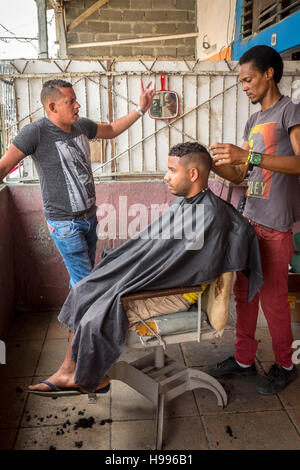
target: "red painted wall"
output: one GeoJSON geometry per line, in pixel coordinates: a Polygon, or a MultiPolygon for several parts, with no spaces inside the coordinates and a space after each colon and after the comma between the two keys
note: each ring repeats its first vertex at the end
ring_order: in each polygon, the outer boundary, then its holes
{"type": "MultiPolygon", "coordinates": [[[[16,282],[15,287],[15,310],[25,310],[36,311],[56,309],[62,305],[68,293],[69,277],[62,260],[49,234],[43,212],[40,185],[18,185],[9,187],[12,201],[11,208],[14,223],[13,227],[14,239],[14,258],[16,282]]],[[[150,209],[151,204],[170,203],[173,197],[162,182],[135,182],[131,183],[113,182],[113,183],[96,184],[97,205],[104,203],[112,204],[119,212],[119,196],[127,196],[128,207],[136,203],[144,204],[150,209]]],[[[104,248],[111,248],[120,244],[119,240],[98,240],[96,263],[101,258],[101,254],[104,248]]]]}
{"type": "MultiPolygon", "coordinates": [[[[11,197],[11,215],[14,222],[12,228],[14,239],[13,254],[15,269],[15,309],[23,311],[36,311],[58,309],[63,303],[68,294],[69,277],[62,260],[49,234],[43,213],[40,185],[10,185],[9,190],[11,197]]],[[[169,204],[174,199],[163,182],[148,182],[113,182],[96,184],[97,206],[104,203],[111,204],[115,207],[117,215],[119,210],[119,196],[127,196],[128,209],[134,204],[143,204],[147,207],[150,221],[150,210],[152,204],[169,204]]],[[[100,260],[103,249],[118,246],[122,240],[98,240],[96,263],[100,260]]],[[[221,184],[213,182],[212,188],[219,196],[221,189],[221,184]]],[[[226,196],[227,188],[223,187],[222,197],[226,196]]],[[[135,217],[127,215],[128,223],[135,217]]],[[[121,216],[126,216],[123,209],[121,216]]]]}
{"type": "Polygon", "coordinates": [[[12,215],[14,222],[12,229],[14,236],[14,253],[15,279],[15,310],[50,310],[58,307],[66,297],[66,275],[65,268],[60,258],[49,234],[43,213],[40,185],[18,185],[9,187],[12,201],[12,215]]]}
{"type": "Polygon", "coordinates": [[[5,334],[13,320],[14,314],[14,277],[13,254],[13,243],[11,225],[10,200],[8,188],[0,185],[0,212],[1,216],[0,231],[0,339],[5,339],[5,334]]]}
{"type": "MultiPolygon", "coordinates": [[[[0,229],[0,242],[3,247],[2,252],[1,266],[3,266],[2,259],[8,266],[9,277],[1,281],[5,283],[0,288],[0,306],[2,301],[3,307],[11,310],[12,272],[12,257],[14,261],[15,281],[14,287],[15,297],[15,310],[43,311],[60,308],[68,294],[69,277],[62,260],[49,234],[43,213],[40,185],[13,185],[9,188],[10,200],[10,212],[12,223],[11,229],[13,236],[13,246],[11,240],[8,215],[6,208],[3,213],[7,215],[0,229]],[[4,301],[1,294],[8,292],[4,301]]],[[[97,205],[105,203],[114,206],[118,218],[120,196],[127,196],[127,205],[128,209],[134,204],[142,204],[147,207],[150,223],[150,210],[152,204],[169,204],[174,198],[162,181],[150,182],[109,182],[96,185],[97,205]]],[[[103,249],[118,246],[123,240],[98,240],[96,263],[100,260],[103,249]]],[[[216,195],[226,199],[228,188],[215,181],[211,181],[210,186],[216,195]]],[[[237,187],[232,196],[232,203],[236,206],[243,190],[237,187]]],[[[121,213],[122,221],[126,218],[129,223],[134,217],[129,215],[123,207],[121,213]]],[[[1,204],[5,207],[8,192],[8,187],[0,200],[0,209],[2,215],[1,204]]]]}

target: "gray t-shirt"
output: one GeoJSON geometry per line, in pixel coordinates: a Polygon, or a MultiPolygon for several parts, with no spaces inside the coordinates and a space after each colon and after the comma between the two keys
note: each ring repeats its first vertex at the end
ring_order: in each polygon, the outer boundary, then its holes
{"type": "MultiPolygon", "coordinates": [[[[248,183],[247,200],[244,212],[246,217],[256,222],[282,232],[286,231],[293,226],[294,221],[299,220],[299,207],[300,201],[299,184],[298,175],[287,175],[258,167],[254,167],[249,177],[248,183]]],[[[264,111],[260,111],[252,115],[247,122],[244,133],[244,140],[250,143],[253,139],[253,151],[270,155],[287,156],[293,156],[294,152],[290,141],[289,132],[292,127],[300,124],[300,104],[294,104],[289,97],[284,96],[272,107],[264,111]]]]}
{"type": "Polygon", "coordinates": [[[89,139],[93,139],[97,132],[97,124],[89,119],[81,118],[72,126],[70,133],[65,132],[46,118],[41,118],[33,123],[26,125],[14,139],[13,144],[26,155],[32,155],[39,177],[41,186],[45,217],[52,220],[67,220],[84,212],[95,204],[95,189],[91,166],[90,157],[89,139]]]}

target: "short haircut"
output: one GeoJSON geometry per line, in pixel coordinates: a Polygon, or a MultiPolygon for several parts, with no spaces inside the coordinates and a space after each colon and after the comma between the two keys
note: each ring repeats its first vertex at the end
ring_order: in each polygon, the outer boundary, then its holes
{"type": "Polygon", "coordinates": [[[72,84],[66,81],[59,79],[52,79],[54,80],[49,80],[44,83],[41,92],[41,94],[40,98],[43,105],[45,106],[49,98],[53,99],[61,97],[62,93],[60,92],[59,88],[72,88],[72,84]]]}
{"type": "Polygon", "coordinates": [[[199,165],[204,166],[208,173],[210,172],[212,165],[212,159],[209,153],[205,147],[197,142],[184,142],[186,143],[181,143],[174,146],[169,150],[169,156],[184,157],[186,161],[190,161],[194,163],[198,166],[199,165]]]}
{"type": "Polygon", "coordinates": [[[175,103],[177,100],[177,98],[175,93],[170,92],[165,96],[169,96],[175,103]]]}
{"type": "Polygon", "coordinates": [[[258,45],[253,47],[244,53],[239,60],[240,65],[250,62],[252,62],[254,67],[259,70],[262,74],[272,67],[274,71],[274,80],[276,84],[281,80],[283,72],[283,61],[280,55],[276,50],[269,46],[263,45],[258,45]]]}

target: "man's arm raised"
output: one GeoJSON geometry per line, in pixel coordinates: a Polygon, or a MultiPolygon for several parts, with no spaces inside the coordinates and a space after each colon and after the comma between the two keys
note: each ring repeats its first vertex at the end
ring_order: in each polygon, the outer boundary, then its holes
{"type": "Polygon", "coordinates": [[[12,169],[23,159],[24,159],[26,155],[17,148],[12,144],[11,144],[8,149],[4,155],[0,160],[0,183],[1,183],[3,179],[10,171],[12,169]]]}
{"type": "MultiPolygon", "coordinates": [[[[290,129],[290,139],[293,150],[295,154],[294,156],[285,156],[261,154],[262,156],[261,162],[258,166],[265,169],[285,174],[293,174],[300,175],[300,125],[296,125],[290,129]]],[[[241,148],[231,144],[220,144],[218,143],[210,147],[214,156],[214,160],[213,171],[220,175],[224,173],[222,167],[226,167],[229,165],[233,165],[239,167],[244,165],[247,169],[245,165],[248,155],[248,150],[244,149],[244,146],[241,148]]],[[[223,177],[232,181],[234,180],[223,176],[223,177]]]]}
{"type": "MultiPolygon", "coordinates": [[[[141,116],[138,111],[134,109],[127,115],[109,124],[105,124],[97,123],[98,127],[97,132],[95,138],[110,139],[116,137],[129,128],[134,122],[138,120],[141,116]]],[[[141,81],[141,91],[139,101],[139,105],[141,109],[145,112],[149,109],[152,103],[153,97],[156,91],[153,89],[150,90],[151,82],[144,88],[142,80],[141,81]]]]}

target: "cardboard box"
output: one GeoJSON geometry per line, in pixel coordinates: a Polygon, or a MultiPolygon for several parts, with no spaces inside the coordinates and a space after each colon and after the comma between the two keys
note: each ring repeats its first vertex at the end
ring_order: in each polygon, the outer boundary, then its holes
{"type": "Polygon", "coordinates": [[[300,294],[299,292],[291,293],[289,291],[288,296],[288,300],[290,305],[291,313],[291,321],[294,322],[300,322],[300,294]]]}
{"type": "Polygon", "coordinates": [[[300,274],[289,273],[289,284],[288,300],[290,305],[291,313],[291,321],[294,322],[300,322],[300,274]]]}

